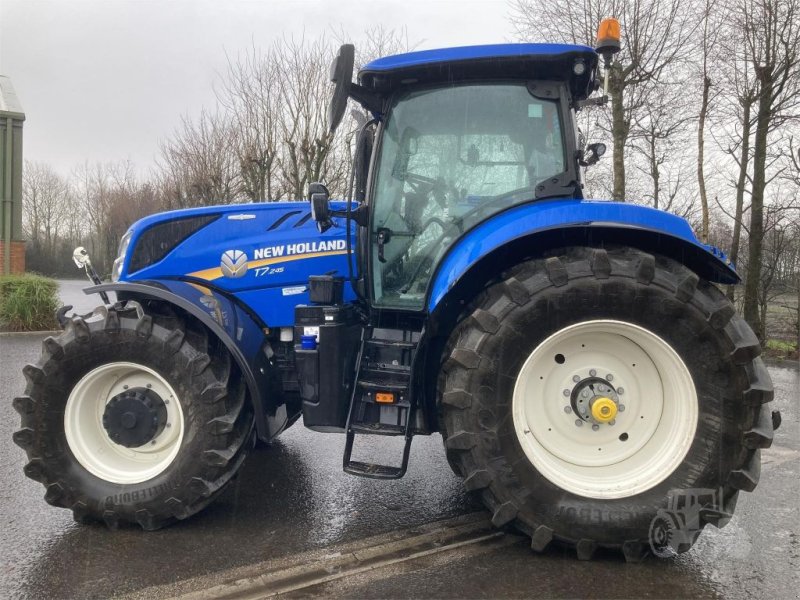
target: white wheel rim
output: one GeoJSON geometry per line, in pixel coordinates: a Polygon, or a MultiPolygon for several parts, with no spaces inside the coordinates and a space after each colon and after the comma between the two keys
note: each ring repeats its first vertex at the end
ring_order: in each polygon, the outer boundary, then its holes
{"type": "MultiPolygon", "coordinates": [[[[513,391],[512,408],[515,431],[527,458],[542,475],[560,488],[583,497],[610,499],[629,497],[650,489],[666,479],[683,461],[693,441],[697,426],[698,404],[693,378],[682,360],[666,341],[648,330],[630,323],[610,320],[594,320],[569,326],[553,334],[537,346],[522,366],[513,391]],[[595,422],[589,414],[575,413],[574,394],[580,395],[587,391],[587,381],[605,379],[618,411],[612,424],[595,422]]],[[[592,390],[603,386],[595,382],[592,390]]]]}
{"type": "Polygon", "coordinates": [[[144,482],[160,474],[173,462],[179,451],[184,432],[183,415],[180,400],[171,385],[153,369],[139,364],[127,362],[116,362],[104,365],[89,372],[75,385],[67,401],[64,418],[65,436],[70,449],[77,460],[87,471],[106,481],[121,484],[132,484],[144,482]],[[166,426],[154,439],[139,447],[129,448],[116,443],[110,438],[103,424],[102,419],[108,403],[114,396],[132,388],[150,388],[164,401],[167,415],[166,426]]]}

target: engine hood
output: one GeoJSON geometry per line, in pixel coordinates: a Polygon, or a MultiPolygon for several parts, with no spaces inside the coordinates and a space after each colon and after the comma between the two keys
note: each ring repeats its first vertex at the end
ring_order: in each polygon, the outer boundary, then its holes
{"type": "MultiPolygon", "coordinates": [[[[119,281],[175,279],[211,284],[217,288],[233,292],[269,287],[307,284],[308,275],[334,271],[347,276],[347,250],[344,220],[321,235],[312,219],[309,202],[275,202],[268,203],[206,207],[167,212],[149,216],[135,223],[126,235],[129,239],[119,275],[119,281]]],[[[346,202],[332,202],[332,208],[342,210],[346,208],[346,202]]]]}

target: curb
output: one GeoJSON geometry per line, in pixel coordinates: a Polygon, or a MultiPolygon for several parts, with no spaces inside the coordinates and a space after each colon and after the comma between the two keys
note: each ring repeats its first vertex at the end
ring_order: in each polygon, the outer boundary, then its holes
{"type": "Polygon", "coordinates": [[[36,331],[14,332],[0,332],[0,338],[6,337],[23,336],[50,335],[54,335],[62,333],[58,330],[45,330],[41,331],[36,331]]]}

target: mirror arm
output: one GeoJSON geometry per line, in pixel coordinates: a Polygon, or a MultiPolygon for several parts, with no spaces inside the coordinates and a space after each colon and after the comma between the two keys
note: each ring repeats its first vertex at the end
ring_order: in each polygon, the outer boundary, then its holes
{"type": "Polygon", "coordinates": [[[582,100],[578,100],[573,103],[576,110],[579,110],[588,106],[605,106],[609,100],[609,96],[604,94],[604,95],[597,97],[589,98],[582,100]]]}
{"type": "Polygon", "coordinates": [[[362,105],[366,109],[372,113],[382,114],[383,110],[383,100],[381,96],[361,85],[353,83],[350,88],[349,92],[349,96],[362,105]]]}

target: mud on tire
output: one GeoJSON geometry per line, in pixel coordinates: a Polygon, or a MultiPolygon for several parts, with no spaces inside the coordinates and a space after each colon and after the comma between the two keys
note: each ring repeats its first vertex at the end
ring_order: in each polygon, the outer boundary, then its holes
{"type": "Polygon", "coordinates": [[[147,530],[157,529],[177,519],[184,519],[202,509],[216,497],[239,469],[253,440],[253,417],[244,386],[226,350],[199,325],[174,314],[146,314],[136,302],[98,308],[90,316],[73,318],[61,335],[44,339],[42,356],[37,363],[24,368],[27,386],[24,394],[14,400],[14,407],[21,416],[22,426],[13,436],[15,442],[27,452],[28,461],[23,470],[27,476],[42,483],[46,490],[45,499],[50,505],[71,509],[77,522],[102,521],[112,529],[123,523],[135,523],[147,530]],[[137,364],[153,370],[171,385],[180,400],[183,417],[183,434],[177,454],[165,469],[147,481],[130,484],[114,483],[93,475],[76,459],[65,436],[65,408],[72,389],[86,374],[100,366],[118,361],[137,364]]]}
{"type": "Polygon", "coordinates": [[[449,461],[463,474],[465,487],[481,496],[496,526],[512,526],[530,535],[532,549],[542,552],[551,542],[575,548],[579,559],[589,559],[599,547],[621,551],[628,560],[638,561],[649,552],[649,526],[673,489],[706,488],[721,490],[718,515],[701,519],[700,529],[709,522],[722,527],[730,519],[740,490],[753,491],[760,476],[760,449],[770,447],[774,430],[768,405],[773,396],[771,381],[761,358],[758,340],[720,291],[677,262],[630,248],[598,249],[575,247],[517,265],[478,297],[449,339],[438,384],[438,399],[449,461]],[[683,461],[665,480],[640,493],[612,500],[584,497],[561,489],[536,470],[521,446],[512,418],[512,398],[516,381],[526,359],[550,335],[570,325],[601,318],[632,323],[658,335],[676,351],[690,372],[697,393],[698,415],[696,431],[683,461]]]}

